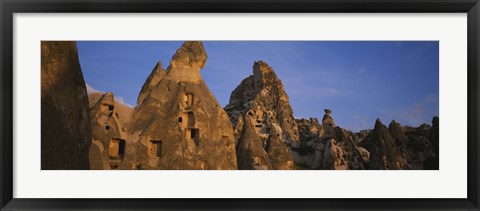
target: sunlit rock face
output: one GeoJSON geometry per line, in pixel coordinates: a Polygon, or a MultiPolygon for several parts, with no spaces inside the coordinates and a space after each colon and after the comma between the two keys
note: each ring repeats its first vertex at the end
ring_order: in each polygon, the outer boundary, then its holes
{"type": "Polygon", "coordinates": [[[85,83],[79,62],[76,44],[75,42],[41,41],[41,169],[46,170],[60,170],[89,169],[89,149],[91,142],[90,122],[88,112],[88,102],[85,83]]]}
{"type": "MultiPolygon", "coordinates": [[[[249,157],[243,157],[251,155],[240,153],[239,147],[244,146],[246,142],[260,142],[253,145],[255,146],[262,146],[262,149],[255,149],[255,151],[262,150],[269,155],[261,159],[269,160],[272,169],[289,169],[293,168],[293,162],[286,144],[294,142],[298,142],[299,138],[298,130],[288,98],[282,83],[278,78],[273,69],[266,63],[262,61],[254,62],[253,69],[253,74],[242,81],[238,87],[232,93],[229,103],[224,109],[228,114],[233,124],[235,130],[237,146],[237,156],[239,160],[251,160],[252,163],[255,158],[249,157]],[[244,130],[247,124],[253,126],[253,130],[244,130]],[[258,137],[252,140],[245,140],[245,137],[254,137],[258,137]]],[[[240,170],[244,167],[239,163],[240,170]]]]}
{"type": "Polygon", "coordinates": [[[161,62],[158,62],[148,77],[141,90],[137,99],[137,105],[139,105],[143,103],[143,101],[147,95],[151,92],[158,83],[165,75],[166,74],[161,62]]]}
{"type": "Polygon", "coordinates": [[[121,166],[122,169],[132,169],[136,167],[132,164],[127,166],[123,161],[125,157],[130,156],[136,152],[136,150],[131,151],[134,146],[128,132],[128,124],[130,120],[133,109],[125,105],[114,100],[114,96],[112,92],[102,93],[97,93],[88,94],[89,101],[90,115],[92,134],[92,144],[90,148],[90,161],[91,169],[95,170],[110,169],[117,169],[121,166]]]}
{"type": "Polygon", "coordinates": [[[232,125],[226,113],[221,107],[206,85],[200,74],[200,70],[205,66],[207,55],[201,42],[185,42],[173,57],[166,71],[162,71],[160,67],[156,67],[148,78],[139,96],[139,104],[134,111],[130,125],[130,134],[135,143],[140,144],[146,149],[138,153],[146,156],[145,160],[139,157],[129,159],[126,156],[127,162],[136,163],[147,169],[237,169],[237,162],[235,154],[235,145],[232,125]]]}

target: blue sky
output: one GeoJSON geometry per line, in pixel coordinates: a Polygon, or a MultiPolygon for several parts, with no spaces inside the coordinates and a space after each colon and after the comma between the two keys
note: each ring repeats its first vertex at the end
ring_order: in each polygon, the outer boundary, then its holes
{"type": "MultiPolygon", "coordinates": [[[[253,61],[264,60],[273,68],[284,85],[296,118],[323,117],[323,109],[328,108],[333,111],[332,116],[339,126],[355,131],[372,128],[377,117],[386,125],[393,119],[404,125],[418,126],[422,123],[430,123],[433,116],[439,115],[439,45],[437,41],[290,41],[207,41],[203,43],[208,55],[206,66],[200,73],[223,108],[227,104],[231,93],[243,79],[252,74],[253,61]]],[[[171,58],[183,42],[161,41],[78,41],[77,45],[82,69],[86,83],[96,90],[113,92],[120,101],[135,106],[138,93],[157,61],[161,61],[166,70],[171,58]]]]}

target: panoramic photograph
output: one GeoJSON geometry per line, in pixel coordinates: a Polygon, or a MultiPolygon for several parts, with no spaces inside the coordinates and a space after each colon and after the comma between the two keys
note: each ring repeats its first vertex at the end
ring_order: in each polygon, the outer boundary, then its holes
{"type": "Polygon", "coordinates": [[[439,41],[41,41],[41,170],[439,170],[439,41]]]}

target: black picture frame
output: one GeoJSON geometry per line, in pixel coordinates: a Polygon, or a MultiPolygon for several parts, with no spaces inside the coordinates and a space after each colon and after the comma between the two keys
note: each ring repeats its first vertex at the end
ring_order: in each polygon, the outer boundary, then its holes
{"type": "Polygon", "coordinates": [[[0,0],[1,20],[0,30],[1,34],[0,47],[2,52],[0,57],[1,73],[0,97],[1,101],[0,154],[1,158],[0,169],[0,207],[4,210],[51,210],[55,209],[108,210],[128,209],[137,210],[301,210],[309,209],[324,210],[370,210],[374,209],[389,210],[438,210],[479,210],[479,143],[479,132],[478,128],[479,112],[479,64],[480,58],[479,49],[479,21],[480,7],[479,0],[335,0],[233,0],[229,1],[223,0],[90,0],[83,1],[50,0],[0,0]],[[275,199],[271,198],[261,199],[23,199],[13,198],[13,158],[12,154],[13,136],[13,25],[13,14],[18,13],[175,13],[245,13],[249,12],[286,13],[397,13],[467,13],[468,23],[468,165],[468,197],[464,199],[275,199]]]}

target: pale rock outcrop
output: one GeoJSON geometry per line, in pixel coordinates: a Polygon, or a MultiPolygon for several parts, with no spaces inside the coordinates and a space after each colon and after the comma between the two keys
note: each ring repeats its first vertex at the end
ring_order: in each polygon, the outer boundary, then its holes
{"type": "Polygon", "coordinates": [[[90,122],[88,110],[88,102],[86,88],[78,57],[76,43],[68,41],[63,42],[53,41],[42,41],[41,44],[41,170],[85,170],[90,168],[89,161],[89,148],[91,144],[91,137],[90,122]]]}
{"type": "Polygon", "coordinates": [[[291,148],[293,157],[296,164],[311,169],[320,169],[329,170],[340,169],[347,170],[345,169],[355,170],[368,169],[368,151],[358,146],[354,141],[354,134],[351,132],[337,126],[335,126],[335,122],[331,115],[332,111],[328,109],[325,109],[325,114],[322,120],[322,125],[319,124],[317,118],[303,119],[296,120],[300,133],[300,144],[292,144],[291,148]]]}

